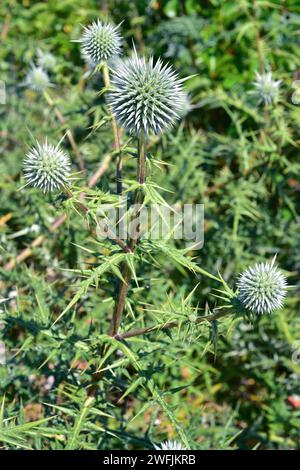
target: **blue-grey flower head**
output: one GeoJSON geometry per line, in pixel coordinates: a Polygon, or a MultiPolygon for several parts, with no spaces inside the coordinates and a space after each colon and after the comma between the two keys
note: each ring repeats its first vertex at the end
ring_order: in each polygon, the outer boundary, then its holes
{"type": "Polygon", "coordinates": [[[259,263],[253,267],[249,267],[245,272],[240,275],[237,283],[238,291],[238,299],[246,310],[250,313],[259,314],[270,313],[275,310],[282,307],[288,286],[286,279],[282,272],[275,266],[275,256],[271,262],[259,263]]]}
{"type": "Polygon", "coordinates": [[[158,450],[186,450],[186,448],[182,446],[183,445],[179,442],[174,440],[170,440],[163,442],[159,445],[154,445],[155,449],[158,450]]]}
{"type": "Polygon", "coordinates": [[[84,56],[89,58],[90,63],[99,64],[104,61],[107,61],[121,52],[121,37],[119,33],[119,27],[114,26],[109,23],[103,23],[99,19],[83,29],[85,30],[79,42],[81,43],[82,52],[84,56]]]}
{"type": "Polygon", "coordinates": [[[46,192],[51,192],[55,190],[61,189],[67,186],[70,173],[70,161],[69,156],[60,149],[59,145],[55,146],[48,143],[47,138],[43,144],[37,142],[35,146],[30,149],[24,160],[24,175],[28,185],[38,188],[46,192]]]}
{"type": "Polygon", "coordinates": [[[128,132],[137,135],[143,132],[147,134],[151,133],[158,134],[171,127],[182,115],[186,98],[182,86],[183,80],[179,79],[175,71],[169,66],[162,63],[159,58],[155,64],[152,56],[149,61],[142,57],[138,57],[135,50],[133,57],[119,62],[118,66],[114,67],[112,79],[112,90],[108,95],[108,101],[117,120],[128,132]]]}
{"type": "Polygon", "coordinates": [[[55,68],[56,64],[56,60],[55,56],[51,53],[49,52],[45,52],[40,49],[37,49],[37,60],[38,66],[46,70],[52,71],[55,68]]]}
{"type": "Polygon", "coordinates": [[[277,101],[279,97],[279,88],[282,80],[275,81],[272,77],[272,73],[270,72],[260,74],[256,71],[256,79],[253,83],[255,90],[253,90],[252,94],[256,95],[259,103],[269,104],[273,103],[277,101]]]}
{"type": "Polygon", "coordinates": [[[32,64],[31,68],[27,74],[26,79],[25,77],[24,85],[33,90],[39,92],[44,92],[47,88],[52,87],[53,87],[53,84],[51,83],[47,73],[42,67],[33,65],[32,64]]]}

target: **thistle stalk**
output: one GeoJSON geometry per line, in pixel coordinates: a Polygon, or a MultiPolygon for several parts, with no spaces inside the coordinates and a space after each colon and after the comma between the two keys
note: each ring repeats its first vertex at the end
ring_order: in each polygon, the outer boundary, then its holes
{"type": "MultiPolygon", "coordinates": [[[[165,331],[179,326],[181,323],[177,321],[172,321],[162,324],[155,325],[148,327],[143,328],[139,328],[132,330],[128,331],[121,335],[116,335],[116,339],[122,340],[159,331],[165,331]]],[[[219,312],[209,315],[202,316],[196,319],[195,323],[198,324],[206,322],[212,322],[229,315],[233,313],[231,309],[226,311],[219,312]]],[[[188,323],[188,320],[185,322],[188,323]]]]}
{"type": "Polygon", "coordinates": [[[142,132],[140,136],[139,135],[138,146],[138,168],[137,179],[140,185],[144,185],[146,178],[146,138],[144,133],[142,132]]]}
{"type": "MultiPolygon", "coordinates": [[[[171,127],[180,118],[183,108],[185,95],[182,88],[182,82],[172,68],[164,66],[159,59],[155,64],[152,57],[148,62],[144,57],[139,58],[134,50],[134,57],[122,63],[114,73],[112,80],[113,87],[108,96],[108,100],[114,119],[132,135],[136,136],[138,140],[138,150],[137,177],[138,187],[135,194],[135,205],[138,206],[134,211],[132,218],[139,222],[140,214],[140,206],[143,202],[144,197],[142,188],[146,180],[146,136],[153,134],[157,135],[171,127]]],[[[132,275],[129,265],[125,261],[122,271],[123,279],[120,281],[112,317],[109,329],[109,335],[117,338],[124,310],[132,275]]],[[[93,375],[93,382],[88,392],[88,396],[95,396],[98,383],[103,375],[103,371],[96,371],[93,375]]],[[[137,224],[138,233],[130,237],[128,246],[133,253],[139,240],[139,224],[137,224]]],[[[108,69],[104,68],[103,74],[106,86],[110,87],[108,69]]],[[[100,358],[104,358],[108,348],[104,345],[100,352],[100,358]]],[[[120,176],[117,175],[117,182],[120,176]]]]}
{"type": "MultiPolygon", "coordinates": [[[[117,335],[121,322],[124,309],[129,288],[132,275],[131,270],[126,262],[123,269],[123,281],[121,281],[117,298],[110,326],[109,333],[112,336],[117,335]]],[[[138,138],[138,153],[137,176],[137,180],[140,186],[144,184],[146,179],[146,154],[145,150],[146,146],[146,139],[143,131],[138,138]]],[[[136,191],[135,200],[135,204],[142,204],[143,198],[143,192],[141,186],[136,191]]],[[[130,239],[129,245],[131,252],[133,252],[138,242],[138,238],[137,236],[130,239]]],[[[137,219],[139,216],[139,208],[132,217],[137,219]]]]}
{"type": "MultiPolygon", "coordinates": [[[[127,263],[125,263],[122,270],[123,280],[120,282],[116,300],[108,334],[113,337],[118,337],[118,331],[121,324],[123,314],[130,284],[132,275],[131,271],[127,263]]],[[[138,153],[137,176],[137,180],[140,185],[144,184],[146,180],[146,137],[143,131],[138,138],[138,153]]],[[[97,393],[98,383],[101,379],[103,375],[103,371],[93,373],[91,386],[88,390],[88,397],[90,398],[95,397],[96,393],[97,393]]],[[[135,204],[141,204],[143,200],[143,193],[140,186],[136,191],[135,198],[135,204]]],[[[138,242],[138,238],[133,238],[132,236],[127,247],[129,252],[133,252],[138,242]]],[[[100,349],[100,358],[103,359],[107,351],[106,344],[100,349]]],[[[139,217],[139,209],[134,215],[134,217],[139,217]]]]}
{"type": "MultiPolygon", "coordinates": [[[[122,154],[120,142],[120,134],[114,114],[112,112],[110,104],[109,109],[110,115],[113,134],[114,140],[114,148],[117,152],[116,175],[116,190],[117,194],[122,194],[122,154]]],[[[102,71],[105,88],[109,90],[111,85],[110,81],[109,68],[107,62],[103,62],[102,67],[102,71]]]]}

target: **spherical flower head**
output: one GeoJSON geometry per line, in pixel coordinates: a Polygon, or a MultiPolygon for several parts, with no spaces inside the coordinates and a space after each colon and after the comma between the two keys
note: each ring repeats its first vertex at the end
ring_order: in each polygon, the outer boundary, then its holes
{"type": "Polygon", "coordinates": [[[259,74],[260,73],[256,72],[256,79],[253,83],[255,90],[252,92],[257,96],[259,103],[270,104],[277,101],[279,97],[279,88],[281,83],[281,79],[277,81],[273,80],[271,72],[259,74]]]}
{"type": "Polygon", "coordinates": [[[171,127],[182,115],[186,96],[182,88],[182,81],[169,65],[163,65],[159,58],[155,65],[152,57],[148,62],[144,57],[139,58],[134,50],[133,57],[124,61],[120,62],[118,67],[114,68],[114,72],[111,80],[112,86],[112,90],[108,95],[108,101],[117,120],[129,133],[136,135],[143,133],[147,134],[151,133],[158,134],[171,127]]]}
{"type": "Polygon", "coordinates": [[[69,156],[60,149],[58,145],[54,146],[48,143],[46,138],[44,145],[37,142],[35,147],[32,148],[27,154],[24,161],[24,175],[28,185],[41,189],[45,192],[51,192],[66,187],[70,173],[70,161],[69,156]]]}
{"type": "Polygon", "coordinates": [[[155,445],[154,446],[156,450],[186,450],[186,448],[182,446],[183,445],[179,442],[174,440],[167,440],[169,441],[162,442],[159,446],[155,445]]]}
{"type": "Polygon", "coordinates": [[[56,64],[56,59],[53,54],[52,54],[49,52],[44,52],[40,49],[38,49],[37,52],[37,60],[38,66],[44,69],[51,71],[55,68],[56,64]]]}
{"type": "Polygon", "coordinates": [[[39,66],[37,67],[33,65],[29,71],[25,79],[24,85],[29,87],[31,89],[38,92],[43,92],[48,88],[53,86],[51,83],[46,71],[41,67],[39,66]]]}
{"type": "Polygon", "coordinates": [[[99,19],[90,25],[84,28],[84,32],[80,40],[83,55],[89,58],[91,63],[99,64],[103,61],[107,61],[121,52],[121,37],[118,30],[119,27],[115,27],[109,23],[102,23],[99,19]]]}
{"type": "Polygon", "coordinates": [[[286,295],[287,285],[286,278],[278,268],[274,265],[276,257],[270,262],[256,264],[254,267],[250,267],[243,273],[240,276],[237,283],[238,291],[238,298],[243,306],[249,313],[260,314],[269,313],[283,306],[283,302],[286,295]]]}

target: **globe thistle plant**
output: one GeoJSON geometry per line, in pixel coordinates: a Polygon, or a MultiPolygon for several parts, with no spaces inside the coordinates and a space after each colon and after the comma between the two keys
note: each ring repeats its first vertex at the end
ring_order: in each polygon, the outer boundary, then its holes
{"type": "Polygon", "coordinates": [[[167,440],[169,441],[162,442],[159,446],[155,445],[154,446],[156,450],[186,450],[186,448],[182,446],[183,445],[179,442],[174,440],[167,440]]]}
{"type": "Polygon", "coordinates": [[[68,155],[59,148],[59,144],[56,146],[49,144],[46,138],[44,145],[37,142],[27,154],[24,161],[24,175],[28,185],[41,189],[45,192],[51,192],[55,190],[62,189],[67,186],[68,180],[70,173],[70,160],[68,155]]]}
{"type": "Polygon", "coordinates": [[[270,72],[260,74],[256,71],[256,79],[253,83],[255,90],[252,91],[252,94],[256,95],[259,103],[271,104],[277,101],[279,97],[279,88],[282,80],[275,81],[272,77],[272,73],[270,72]]]}
{"type": "Polygon", "coordinates": [[[103,23],[99,19],[88,26],[84,28],[84,32],[80,40],[76,41],[81,43],[82,51],[83,55],[89,59],[90,63],[99,64],[102,62],[106,62],[121,52],[121,37],[118,30],[119,27],[115,27],[109,23],[103,23]]]}
{"type": "Polygon", "coordinates": [[[256,264],[254,267],[250,267],[243,273],[240,276],[237,283],[238,291],[238,298],[243,306],[249,313],[260,314],[269,313],[283,306],[283,302],[286,295],[287,285],[286,278],[282,273],[275,265],[275,256],[271,262],[261,263],[256,264]]]}
{"type": "Polygon", "coordinates": [[[45,52],[40,49],[37,49],[37,62],[39,67],[43,69],[51,71],[55,68],[56,64],[56,60],[54,56],[54,55],[49,52],[45,52]]]}
{"type": "Polygon", "coordinates": [[[132,58],[119,62],[118,66],[114,68],[112,80],[112,90],[109,94],[108,101],[117,120],[129,133],[136,135],[143,133],[147,135],[150,133],[159,134],[170,127],[183,115],[186,100],[186,96],[182,88],[182,84],[183,80],[178,78],[178,76],[171,67],[162,63],[160,59],[155,63],[152,56],[148,62],[144,57],[139,58],[135,50],[132,58]]]}
{"type": "Polygon", "coordinates": [[[55,86],[50,82],[50,80],[47,73],[42,67],[33,65],[32,66],[27,75],[25,79],[24,85],[33,90],[38,92],[42,92],[46,91],[47,88],[55,86]]]}

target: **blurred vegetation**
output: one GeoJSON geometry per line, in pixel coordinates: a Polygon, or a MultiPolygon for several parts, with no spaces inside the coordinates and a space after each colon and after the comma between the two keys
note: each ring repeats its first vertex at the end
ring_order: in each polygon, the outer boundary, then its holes
{"type": "MultiPolygon", "coordinates": [[[[292,358],[300,332],[299,308],[300,234],[300,168],[299,151],[300,121],[299,106],[292,103],[295,82],[300,76],[300,6],[298,1],[198,0],[106,0],[15,1],[2,0],[0,7],[0,77],[6,88],[6,105],[0,105],[0,253],[1,271],[0,338],[3,342],[1,351],[0,382],[3,403],[0,414],[0,441],[4,448],[71,449],[143,449],[168,438],[180,440],[185,434],[192,449],[299,449],[300,401],[300,364],[292,358]],[[152,179],[171,192],[163,194],[169,203],[205,203],[205,241],[202,249],[191,254],[200,267],[216,275],[220,272],[227,283],[234,289],[237,276],[246,266],[275,256],[294,288],[289,293],[284,309],[264,317],[254,326],[244,320],[230,318],[191,329],[136,338],[130,344],[143,369],[133,367],[126,344],[105,377],[103,389],[92,408],[84,409],[92,350],[95,355],[98,336],[107,331],[108,318],[111,313],[115,284],[112,274],[102,279],[98,289],[90,288],[59,322],[52,324],[74,296],[79,280],[71,270],[99,263],[106,256],[88,235],[80,217],[72,214],[69,221],[52,233],[47,229],[64,210],[61,199],[43,195],[35,190],[23,190],[22,161],[33,136],[58,142],[68,127],[72,130],[86,166],[86,174],[78,174],[82,180],[92,175],[112,148],[111,130],[107,123],[97,126],[105,114],[105,99],[97,94],[103,85],[100,74],[89,77],[78,44],[70,41],[79,38],[83,26],[98,17],[122,24],[125,54],[129,54],[134,40],[139,53],[161,57],[175,66],[180,76],[194,76],[186,83],[192,106],[182,123],[160,139],[152,139],[150,145],[152,157],[167,163],[153,171],[152,179]],[[55,55],[56,65],[50,76],[55,87],[48,92],[65,118],[65,125],[59,122],[53,108],[38,94],[26,89],[23,84],[30,65],[36,60],[37,48],[55,55]],[[252,93],[255,71],[272,70],[274,78],[282,80],[280,101],[268,107],[260,106],[252,93]],[[44,243],[35,248],[32,256],[8,270],[4,266],[39,235],[45,236],[44,243]],[[148,386],[155,383],[155,393],[148,386]]],[[[218,286],[213,280],[191,272],[162,252],[157,254],[155,265],[145,264],[137,268],[139,287],[133,284],[129,294],[125,323],[139,326],[144,323],[143,315],[157,318],[165,312],[213,309],[216,302],[213,292],[218,286]]],[[[115,166],[112,160],[95,189],[114,192],[115,166]]],[[[134,177],[135,159],[128,159],[125,170],[134,177]]],[[[63,144],[73,157],[74,171],[79,171],[73,151],[65,139],[63,144]]],[[[149,248],[143,242],[138,250],[141,259],[149,248]]]]}

